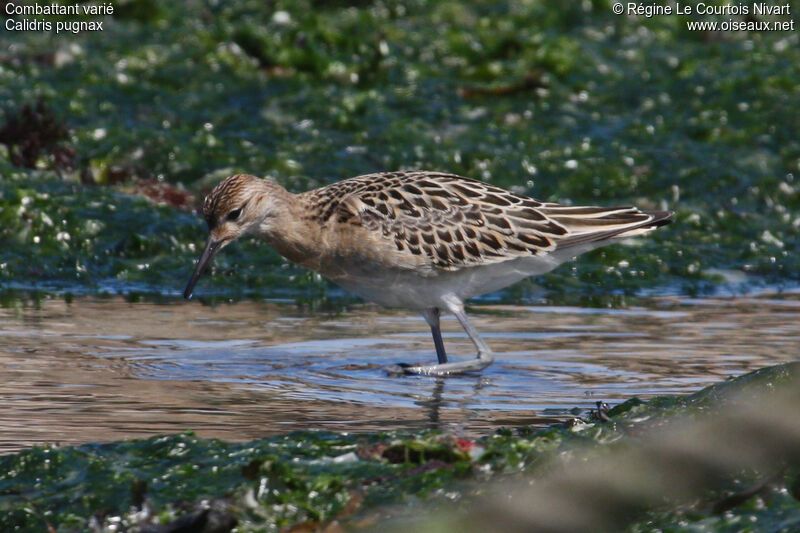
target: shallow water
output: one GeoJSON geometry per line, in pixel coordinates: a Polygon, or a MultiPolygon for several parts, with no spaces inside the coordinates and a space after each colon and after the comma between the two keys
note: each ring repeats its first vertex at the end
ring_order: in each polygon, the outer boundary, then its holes
{"type": "MultiPolygon", "coordinates": [[[[250,439],[292,430],[316,428],[345,431],[435,427],[473,436],[504,425],[543,424],[569,416],[570,408],[591,408],[598,399],[614,404],[630,397],[691,392],[725,377],[796,358],[800,350],[800,296],[793,294],[731,299],[651,299],[646,306],[619,310],[497,305],[472,307],[468,312],[496,353],[496,363],[478,375],[446,378],[386,376],[381,367],[398,362],[429,362],[436,358],[426,323],[417,315],[360,305],[339,314],[308,314],[289,304],[269,302],[208,306],[197,303],[129,303],[120,299],[45,300],[42,304],[0,309],[0,402],[0,453],[35,444],[107,441],[192,429],[201,435],[235,440],[250,439]]],[[[472,357],[472,346],[452,317],[444,317],[445,342],[452,357],[472,357]]]]}

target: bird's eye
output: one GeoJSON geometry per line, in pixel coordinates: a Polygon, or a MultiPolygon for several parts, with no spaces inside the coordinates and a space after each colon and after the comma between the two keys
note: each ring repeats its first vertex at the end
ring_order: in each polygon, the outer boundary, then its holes
{"type": "Polygon", "coordinates": [[[231,221],[235,221],[241,215],[242,209],[243,208],[239,208],[232,211],[227,215],[226,220],[231,221]]]}

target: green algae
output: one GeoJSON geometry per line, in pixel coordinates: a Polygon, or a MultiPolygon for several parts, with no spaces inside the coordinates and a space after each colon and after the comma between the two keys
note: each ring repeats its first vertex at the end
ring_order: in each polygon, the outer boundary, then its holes
{"type": "MultiPolygon", "coordinates": [[[[375,525],[417,509],[424,498],[428,511],[452,501],[473,501],[484,493],[481,483],[523,473],[534,478],[548,474],[553,459],[568,454],[577,447],[636,446],[638,435],[669,420],[711,415],[719,410],[735,408],[736,402],[798,385],[798,364],[787,364],[760,370],[707,388],[687,397],[664,397],[645,402],[633,398],[598,417],[596,412],[546,429],[524,428],[502,430],[474,441],[435,431],[417,433],[391,432],[362,435],[307,431],[243,443],[198,438],[190,433],[119,442],[68,447],[37,447],[0,458],[0,529],[7,531],[39,530],[48,525],[56,531],[86,530],[91,522],[101,528],[127,529],[188,518],[204,507],[237,524],[237,531],[278,531],[290,527],[318,528],[336,521],[351,529],[375,525]]],[[[751,496],[718,503],[719,493],[708,494],[708,505],[695,505],[688,509],[656,510],[632,526],[633,532],[661,528],[666,531],[726,531],[755,515],[761,528],[796,522],[800,505],[794,468],[772,477],[770,487],[751,496]]],[[[760,476],[752,473],[726,483],[731,492],[760,476]]]]}
{"type": "MultiPolygon", "coordinates": [[[[270,176],[296,191],[362,173],[403,168],[429,168],[461,173],[549,200],[601,204],[624,203],[677,210],[676,223],[642,240],[640,246],[601,249],[534,281],[545,288],[550,301],[578,299],[606,304],[615,296],[649,290],[699,293],[734,279],[782,285],[797,282],[800,195],[796,179],[799,169],[800,49],[796,32],[688,32],[683,17],[616,17],[606,1],[558,4],[483,2],[313,2],[208,2],[194,0],[166,5],[143,1],[124,2],[101,33],[56,36],[34,32],[4,32],[0,92],[6,114],[41,98],[68,129],[73,171],[53,171],[52,156],[42,155],[33,170],[12,166],[9,149],[0,148],[0,257],[2,286],[34,286],[59,290],[172,293],[182,285],[204,236],[203,224],[186,215],[120,195],[140,179],[152,179],[201,193],[223,176],[240,171],[270,176]],[[19,214],[21,198],[35,198],[37,214],[19,214]],[[72,239],[41,227],[45,216],[72,239]],[[119,204],[115,212],[91,206],[119,204]]],[[[335,295],[323,281],[295,269],[269,251],[245,242],[229,248],[197,292],[232,296],[287,294],[313,300],[335,295]]],[[[536,295],[532,283],[524,283],[508,293],[511,299],[536,295]]]]}
{"type": "MultiPolygon", "coordinates": [[[[144,198],[123,194],[106,188],[84,187],[70,182],[53,182],[27,181],[23,184],[11,185],[7,182],[0,182],[0,197],[6,206],[0,213],[5,248],[0,265],[0,278],[6,286],[22,289],[40,288],[57,291],[88,292],[164,292],[176,294],[187,277],[186,266],[191,264],[190,257],[198,253],[194,241],[196,235],[204,231],[204,225],[193,215],[162,206],[155,206],[144,198]]],[[[236,271],[236,280],[253,289],[276,281],[270,272],[281,268],[281,260],[276,254],[257,250],[251,245],[235,251],[220,262],[216,278],[229,279],[234,268],[227,262],[236,257],[244,264],[245,260],[240,254],[245,252],[249,266],[236,271]]]]}

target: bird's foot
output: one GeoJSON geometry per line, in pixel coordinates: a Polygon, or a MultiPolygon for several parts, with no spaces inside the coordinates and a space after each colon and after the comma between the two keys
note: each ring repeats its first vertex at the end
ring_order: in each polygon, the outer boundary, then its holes
{"type": "Polygon", "coordinates": [[[400,363],[385,367],[386,372],[390,375],[420,375],[443,376],[479,371],[485,368],[491,364],[493,360],[492,354],[480,354],[479,358],[462,361],[430,365],[414,365],[406,363],[400,363]]]}
{"type": "Polygon", "coordinates": [[[389,375],[394,376],[398,376],[407,375],[406,371],[411,365],[407,363],[399,363],[390,365],[384,367],[384,371],[389,375]]]}

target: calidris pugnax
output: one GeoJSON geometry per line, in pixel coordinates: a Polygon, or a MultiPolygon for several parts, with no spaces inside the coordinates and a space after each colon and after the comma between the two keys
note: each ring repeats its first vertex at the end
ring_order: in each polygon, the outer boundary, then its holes
{"type": "Polygon", "coordinates": [[[464,313],[464,302],[469,298],[504,288],[529,276],[543,274],[581,253],[626,238],[639,235],[669,223],[672,213],[664,211],[642,211],[634,207],[569,206],[543,202],[472,179],[446,173],[419,171],[367,174],[294,195],[275,182],[240,173],[225,179],[206,197],[201,210],[211,234],[183,295],[189,299],[201,274],[220,250],[243,234],[255,234],[292,262],[317,272],[364,299],[386,306],[418,310],[430,326],[439,363],[425,366],[402,364],[387,368],[394,373],[442,375],[482,370],[493,361],[493,354],[464,313]],[[453,313],[477,349],[476,359],[448,362],[439,324],[440,311],[453,313]]]}

